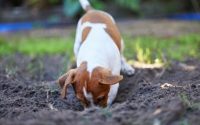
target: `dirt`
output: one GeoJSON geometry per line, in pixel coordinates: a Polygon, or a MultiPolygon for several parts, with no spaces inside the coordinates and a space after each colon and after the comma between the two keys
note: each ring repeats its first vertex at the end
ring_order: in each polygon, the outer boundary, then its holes
{"type": "Polygon", "coordinates": [[[135,75],[131,77],[125,76],[124,80],[121,82],[118,95],[113,105],[109,108],[101,109],[103,108],[91,108],[83,110],[83,108],[79,101],[75,97],[72,87],[69,87],[67,99],[60,99],[59,88],[55,82],[56,78],[66,69],[66,57],[62,55],[38,57],[29,57],[18,54],[7,57],[2,57],[0,60],[0,125],[58,125],[94,125],[112,125],[170,125],[200,125],[200,61],[195,59],[189,59],[183,62],[173,62],[167,69],[136,69],[135,75]]]}

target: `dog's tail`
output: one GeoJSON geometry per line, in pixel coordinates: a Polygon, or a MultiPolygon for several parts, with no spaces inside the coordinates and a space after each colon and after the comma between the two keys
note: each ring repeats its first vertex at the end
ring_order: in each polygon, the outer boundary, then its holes
{"type": "Polygon", "coordinates": [[[82,7],[86,12],[90,10],[92,10],[92,8],[88,0],[79,0],[80,3],[82,7]]]}

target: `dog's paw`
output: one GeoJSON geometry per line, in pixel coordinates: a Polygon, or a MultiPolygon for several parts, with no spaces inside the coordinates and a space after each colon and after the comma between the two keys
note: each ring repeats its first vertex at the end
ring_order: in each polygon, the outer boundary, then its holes
{"type": "Polygon", "coordinates": [[[133,76],[135,73],[135,69],[131,67],[131,68],[125,71],[125,74],[129,76],[133,76]]]}
{"type": "Polygon", "coordinates": [[[121,70],[125,75],[132,76],[135,74],[135,69],[129,65],[127,65],[121,68],[123,69],[121,70]]]}

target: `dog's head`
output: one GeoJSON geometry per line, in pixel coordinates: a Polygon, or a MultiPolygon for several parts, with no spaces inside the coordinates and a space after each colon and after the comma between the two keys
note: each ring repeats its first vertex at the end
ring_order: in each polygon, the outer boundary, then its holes
{"type": "Polygon", "coordinates": [[[58,82],[60,86],[62,89],[61,93],[61,97],[64,98],[66,97],[66,93],[67,87],[71,83],[73,87],[77,98],[80,100],[85,107],[89,107],[90,105],[94,104],[98,106],[105,107],[107,106],[108,99],[108,95],[110,88],[110,86],[117,83],[124,78],[120,75],[112,75],[111,71],[107,69],[100,67],[96,67],[91,73],[87,71],[87,63],[85,62],[83,62],[78,68],[69,70],[68,72],[59,78],[58,82]]]}

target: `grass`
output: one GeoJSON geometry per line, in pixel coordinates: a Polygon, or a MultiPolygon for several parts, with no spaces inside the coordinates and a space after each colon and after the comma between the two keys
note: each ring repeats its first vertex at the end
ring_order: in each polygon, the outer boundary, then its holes
{"type": "Polygon", "coordinates": [[[3,56],[15,53],[20,53],[32,56],[44,55],[49,54],[47,55],[61,54],[65,54],[65,53],[72,57],[73,53],[73,41],[75,41],[71,38],[59,37],[36,37],[38,38],[32,37],[15,37],[7,39],[3,38],[0,38],[0,55],[3,56]]]}
{"type": "MultiPolygon", "coordinates": [[[[159,63],[163,63],[165,58],[168,60],[182,60],[188,57],[196,58],[200,58],[200,52],[199,54],[200,46],[200,35],[198,34],[189,34],[187,35],[170,38],[158,38],[150,36],[139,36],[135,38],[129,36],[125,36],[124,38],[125,44],[125,49],[124,53],[128,60],[132,60],[137,61],[143,63],[150,64],[159,63]]],[[[26,54],[32,56],[43,55],[47,54],[51,55],[56,54],[68,54],[68,55],[72,60],[74,56],[73,53],[74,35],[71,35],[73,36],[69,38],[63,37],[31,37],[23,36],[7,38],[0,38],[0,56],[3,56],[15,53],[19,53],[26,54]]]]}
{"type": "Polygon", "coordinates": [[[156,63],[160,63],[164,61],[164,57],[165,58],[169,60],[182,60],[188,57],[197,58],[199,58],[200,56],[199,52],[200,48],[200,35],[196,34],[188,34],[190,35],[186,35],[172,38],[157,38],[149,36],[142,37],[138,37],[134,39],[130,39],[129,37],[125,37],[125,45],[126,47],[125,52],[125,56],[129,58],[127,59],[135,59],[140,62],[149,64],[156,63]]]}

